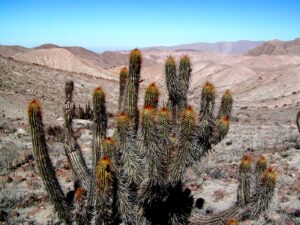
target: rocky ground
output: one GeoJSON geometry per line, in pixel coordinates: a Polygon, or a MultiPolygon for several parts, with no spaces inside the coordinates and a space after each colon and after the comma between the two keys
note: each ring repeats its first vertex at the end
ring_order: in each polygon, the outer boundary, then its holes
{"type": "MultiPolygon", "coordinates": [[[[114,81],[100,79],[85,75],[50,69],[39,66],[34,66],[24,63],[17,63],[0,57],[0,103],[1,107],[0,122],[0,224],[55,224],[57,218],[48,199],[33,159],[30,133],[27,121],[26,106],[28,100],[37,97],[41,99],[44,107],[44,118],[48,132],[47,139],[51,157],[59,179],[65,192],[72,190],[74,178],[63,149],[63,135],[54,136],[49,133],[49,126],[62,125],[63,87],[66,79],[74,79],[76,84],[75,93],[76,103],[84,104],[95,86],[100,83],[108,90],[113,90],[107,93],[109,101],[107,106],[112,109],[116,107],[117,92],[118,84],[114,81]],[[47,79],[51,76],[56,79],[47,79]]],[[[295,124],[295,118],[299,105],[288,105],[277,108],[259,107],[236,104],[234,108],[233,119],[229,134],[222,142],[214,147],[214,151],[208,155],[198,166],[195,170],[188,169],[186,183],[193,191],[194,196],[205,198],[204,211],[211,212],[217,212],[231,206],[236,199],[237,180],[239,159],[246,152],[256,155],[265,154],[271,165],[275,167],[278,172],[278,183],[271,207],[258,221],[247,221],[242,224],[300,224],[300,135],[295,124]]],[[[91,162],[91,152],[92,138],[90,129],[91,122],[84,120],[75,120],[75,128],[83,153],[89,166],[91,162]]]]}

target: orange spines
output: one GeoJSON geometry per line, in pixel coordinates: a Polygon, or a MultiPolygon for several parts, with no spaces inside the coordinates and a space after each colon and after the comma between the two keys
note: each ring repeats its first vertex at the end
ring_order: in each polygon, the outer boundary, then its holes
{"type": "Polygon", "coordinates": [[[99,97],[100,98],[104,98],[105,96],[105,94],[102,88],[100,87],[96,87],[94,90],[93,94],[93,98],[99,97]]]}
{"type": "Polygon", "coordinates": [[[227,220],[227,221],[226,225],[238,225],[238,221],[235,219],[231,219],[227,220]]]}
{"type": "Polygon", "coordinates": [[[213,95],[214,97],[215,93],[215,88],[213,84],[207,81],[204,85],[202,91],[202,93],[207,94],[213,95]]]}
{"type": "Polygon", "coordinates": [[[274,187],[276,183],[277,179],[277,173],[274,168],[270,167],[266,168],[262,176],[262,184],[263,184],[270,187],[274,187]]]}
{"type": "Polygon", "coordinates": [[[231,122],[229,117],[225,116],[226,117],[222,117],[221,120],[222,124],[226,126],[229,126],[231,122]]]}
{"type": "Polygon", "coordinates": [[[267,160],[265,156],[261,155],[257,161],[256,164],[255,169],[257,173],[262,173],[267,167],[267,160]]]}
{"type": "Polygon", "coordinates": [[[189,121],[195,123],[196,117],[196,115],[192,107],[190,106],[189,106],[183,111],[182,116],[182,122],[187,121],[189,121]]]}
{"type": "Polygon", "coordinates": [[[102,144],[103,154],[111,158],[112,159],[114,159],[114,157],[116,153],[116,149],[115,140],[111,137],[107,137],[102,140],[102,144]]]}
{"type": "Polygon", "coordinates": [[[74,198],[76,202],[83,202],[85,200],[87,192],[84,188],[80,187],[75,191],[75,195],[74,198]]]}
{"type": "Polygon", "coordinates": [[[158,112],[158,114],[159,118],[165,120],[170,121],[171,117],[171,112],[165,107],[161,108],[158,112]]]}
{"type": "Polygon", "coordinates": [[[120,82],[122,83],[126,83],[126,82],[128,75],[128,68],[127,67],[123,67],[120,71],[120,82]]]}
{"type": "Polygon", "coordinates": [[[142,63],[142,57],[141,52],[140,50],[136,48],[137,49],[132,50],[129,57],[129,63],[140,64],[142,63]]]}
{"type": "Polygon", "coordinates": [[[248,154],[245,154],[242,159],[240,165],[240,172],[243,173],[247,173],[251,172],[252,166],[252,156],[248,154]]]}
{"type": "Polygon", "coordinates": [[[99,160],[97,164],[95,176],[96,176],[97,191],[103,191],[107,189],[111,183],[113,178],[112,175],[113,170],[112,163],[109,157],[107,156],[103,156],[102,159],[99,160]]]}
{"type": "Polygon", "coordinates": [[[36,99],[34,99],[29,103],[28,108],[28,114],[30,118],[33,115],[39,115],[40,117],[41,113],[41,106],[40,102],[36,99]]]}
{"type": "Polygon", "coordinates": [[[156,84],[155,83],[151,83],[146,90],[145,95],[145,101],[144,105],[145,107],[147,106],[151,106],[155,108],[157,107],[159,99],[159,90],[156,84]]]}

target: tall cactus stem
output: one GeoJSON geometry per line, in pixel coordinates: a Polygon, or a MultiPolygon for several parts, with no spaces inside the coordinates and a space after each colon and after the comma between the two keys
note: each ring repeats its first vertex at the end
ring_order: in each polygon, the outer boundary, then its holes
{"type": "Polygon", "coordinates": [[[233,100],[231,92],[228,90],[226,90],[222,97],[221,102],[221,104],[219,112],[217,118],[227,117],[230,118],[232,109],[233,100]]]}
{"type": "Polygon", "coordinates": [[[53,202],[55,211],[58,213],[59,218],[64,220],[68,224],[72,224],[72,218],[71,209],[67,202],[64,194],[58,181],[51,161],[49,155],[46,143],[44,130],[44,126],[42,118],[41,106],[38,100],[34,100],[29,103],[28,110],[29,124],[30,122],[32,140],[33,146],[33,151],[38,168],[47,192],[50,199],[53,202]]]}
{"type": "Polygon", "coordinates": [[[191,75],[192,70],[189,56],[185,55],[181,58],[179,65],[179,81],[180,95],[179,108],[179,112],[181,112],[186,108],[188,103],[187,100],[187,94],[188,92],[191,75]]]}
{"type": "Polygon", "coordinates": [[[123,104],[126,86],[127,81],[128,77],[128,69],[127,67],[123,67],[120,72],[119,83],[120,87],[119,85],[119,111],[121,111],[122,104],[123,104]]]}
{"type": "Polygon", "coordinates": [[[241,161],[240,167],[239,170],[239,183],[237,199],[239,207],[240,206],[244,206],[250,202],[250,184],[251,180],[250,180],[252,172],[252,158],[251,156],[247,154],[248,155],[244,155],[241,161]]]}
{"type": "Polygon", "coordinates": [[[140,80],[140,73],[142,60],[142,56],[140,50],[136,49],[135,49],[130,53],[129,62],[129,66],[128,79],[126,87],[126,90],[124,98],[124,106],[122,107],[122,111],[123,111],[130,117],[133,122],[134,126],[133,127],[135,132],[137,132],[139,121],[138,99],[139,88],[140,80]]]}

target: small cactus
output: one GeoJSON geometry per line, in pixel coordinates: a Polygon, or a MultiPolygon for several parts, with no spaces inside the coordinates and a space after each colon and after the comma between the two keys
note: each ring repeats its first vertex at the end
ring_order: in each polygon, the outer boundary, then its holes
{"type": "Polygon", "coordinates": [[[243,206],[249,203],[250,201],[250,182],[252,171],[252,157],[249,155],[244,155],[241,161],[239,171],[239,178],[238,197],[237,195],[238,203],[239,205],[243,206]]]}
{"type": "Polygon", "coordinates": [[[150,106],[154,108],[157,108],[158,103],[159,99],[159,90],[156,84],[155,83],[151,83],[146,90],[145,95],[145,100],[144,107],[146,107],[150,106]]]}
{"type": "Polygon", "coordinates": [[[123,67],[120,72],[119,83],[120,81],[119,92],[119,111],[120,111],[124,100],[124,96],[127,82],[128,76],[128,69],[127,67],[123,67]]]}

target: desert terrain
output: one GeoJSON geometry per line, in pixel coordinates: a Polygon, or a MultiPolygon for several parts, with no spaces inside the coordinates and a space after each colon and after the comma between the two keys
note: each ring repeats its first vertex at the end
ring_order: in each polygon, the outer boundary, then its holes
{"type": "MultiPolygon", "coordinates": [[[[265,154],[271,164],[278,172],[278,182],[275,195],[270,208],[258,221],[247,221],[242,224],[300,224],[300,136],[295,122],[297,113],[300,109],[300,46],[299,39],[289,42],[274,41],[253,43],[243,42],[238,44],[226,43],[221,46],[186,45],[170,47],[156,47],[142,49],[143,57],[140,96],[143,96],[146,87],[152,82],[156,82],[160,88],[161,95],[160,102],[161,106],[167,99],[164,72],[164,63],[168,55],[172,55],[179,62],[180,57],[185,54],[190,56],[193,68],[189,91],[189,104],[199,111],[201,86],[207,81],[212,81],[217,90],[216,110],[223,92],[228,89],[233,93],[234,99],[232,120],[230,130],[227,136],[198,166],[197,172],[188,168],[186,182],[195,197],[204,197],[205,202],[203,210],[214,213],[230,207],[236,199],[238,168],[240,158],[246,152],[256,155],[265,154]]],[[[98,53],[79,47],[64,47],[48,44],[31,49],[18,46],[0,46],[0,169],[0,224],[57,224],[57,218],[48,200],[32,156],[32,148],[26,108],[29,100],[36,98],[42,102],[44,120],[47,128],[55,125],[63,127],[64,83],[71,78],[75,84],[74,102],[83,106],[90,100],[94,87],[101,86],[105,90],[107,107],[111,116],[109,130],[113,131],[113,115],[117,112],[118,90],[118,73],[123,66],[127,66],[129,51],[122,51],[98,53]]],[[[64,152],[62,139],[49,134],[47,138],[51,156],[59,179],[66,192],[72,190],[74,178],[64,152]]],[[[74,128],[85,157],[90,167],[92,142],[91,127],[92,121],[76,119],[74,128]]],[[[142,98],[138,104],[143,105],[142,98]]]]}

